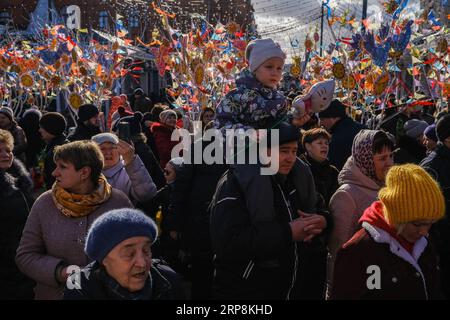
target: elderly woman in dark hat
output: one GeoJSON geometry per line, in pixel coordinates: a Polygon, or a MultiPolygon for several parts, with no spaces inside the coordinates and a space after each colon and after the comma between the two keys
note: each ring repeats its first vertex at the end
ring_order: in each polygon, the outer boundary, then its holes
{"type": "Polygon", "coordinates": [[[35,294],[36,299],[56,300],[63,298],[63,288],[72,266],[84,266],[92,261],[83,252],[86,235],[91,224],[100,216],[106,212],[116,208],[133,207],[124,193],[112,187],[101,173],[103,166],[103,156],[99,148],[93,141],[77,141],[56,147],[54,158],[56,165],[53,175],[56,180],[51,189],[40,196],[33,205],[24,228],[16,256],[16,264],[23,273],[36,281],[35,294]]]}
{"type": "Polygon", "coordinates": [[[51,189],[52,186],[55,181],[55,179],[52,174],[52,173],[56,167],[53,157],[55,147],[61,145],[65,144],[69,142],[66,137],[64,133],[66,129],[67,125],[66,119],[59,113],[55,112],[48,112],[42,116],[39,122],[39,132],[42,138],[47,144],[45,149],[44,160],[44,168],[43,166],[44,174],[44,181],[47,189],[51,189]]]}
{"type": "Polygon", "coordinates": [[[67,300],[170,300],[185,298],[177,275],[172,269],[162,262],[157,260],[152,260],[152,253],[151,246],[157,238],[157,227],[153,220],[138,210],[125,208],[110,211],[96,220],[91,227],[88,234],[85,247],[86,254],[94,261],[86,267],[73,273],[68,280],[64,296],[67,300]]]}

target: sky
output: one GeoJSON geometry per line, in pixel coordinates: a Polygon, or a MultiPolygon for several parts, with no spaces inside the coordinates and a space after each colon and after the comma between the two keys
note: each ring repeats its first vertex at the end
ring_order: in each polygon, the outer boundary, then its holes
{"type": "MultiPolygon", "coordinates": [[[[316,28],[320,36],[321,20],[321,0],[252,0],[258,31],[264,39],[269,37],[280,43],[282,47],[288,55],[288,61],[292,55],[298,55],[303,56],[304,49],[303,48],[306,34],[314,35],[316,28]],[[292,49],[290,43],[291,39],[295,44],[297,38],[300,49],[292,49]]],[[[337,14],[341,14],[347,9],[354,13],[357,19],[361,19],[362,15],[362,0],[330,0],[329,5],[337,14]]],[[[368,5],[367,16],[370,21],[375,24],[380,21],[381,15],[382,1],[378,0],[368,0],[368,5]]],[[[325,20],[324,23],[323,49],[327,48],[329,43],[333,42],[330,30],[325,20]]],[[[410,0],[405,12],[413,12],[418,5],[419,0],[410,0]]],[[[339,31],[342,37],[346,35],[345,30],[340,30],[333,29],[338,37],[339,31]]]]}

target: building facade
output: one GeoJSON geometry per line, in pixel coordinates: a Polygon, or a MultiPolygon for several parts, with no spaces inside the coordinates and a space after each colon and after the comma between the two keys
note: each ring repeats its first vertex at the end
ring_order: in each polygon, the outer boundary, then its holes
{"type": "MultiPolygon", "coordinates": [[[[137,1],[131,5],[119,0],[10,0],[0,2],[0,25],[8,25],[10,29],[26,30],[32,21],[37,21],[39,26],[50,22],[64,24],[68,17],[64,9],[74,4],[80,8],[80,28],[103,30],[113,35],[116,31],[116,23],[118,19],[122,20],[124,26],[129,32],[128,38],[134,39],[138,37],[144,41],[151,41],[153,29],[162,29],[161,19],[151,6],[152,0],[137,1]],[[40,11],[38,16],[31,17],[38,7],[40,11]]],[[[235,21],[244,29],[253,22],[253,8],[250,0],[169,0],[165,1],[155,1],[165,11],[176,14],[171,26],[184,32],[190,31],[192,23],[195,19],[196,14],[204,17],[213,25],[219,21],[225,24],[230,21],[235,21]]]]}

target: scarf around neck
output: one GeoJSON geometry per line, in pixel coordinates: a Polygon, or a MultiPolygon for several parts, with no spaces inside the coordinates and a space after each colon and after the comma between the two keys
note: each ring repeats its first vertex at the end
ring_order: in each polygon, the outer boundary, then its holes
{"type": "Polygon", "coordinates": [[[52,198],[58,210],[65,216],[75,218],[83,217],[88,215],[94,211],[111,197],[112,192],[112,188],[103,175],[101,175],[99,179],[97,189],[93,192],[86,195],[82,195],[71,193],[60,187],[55,183],[52,188],[52,198]]]}

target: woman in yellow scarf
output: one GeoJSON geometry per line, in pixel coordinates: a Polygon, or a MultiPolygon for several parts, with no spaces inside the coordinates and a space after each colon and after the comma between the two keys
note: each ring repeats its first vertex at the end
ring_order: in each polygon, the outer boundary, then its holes
{"type": "Polygon", "coordinates": [[[132,206],[128,198],[122,192],[112,188],[101,173],[104,160],[101,152],[95,143],[88,141],[76,141],[56,148],[54,158],[57,167],[52,174],[56,180],[51,190],[47,191],[38,198],[32,208],[24,229],[16,257],[16,262],[20,270],[26,275],[36,281],[35,294],[35,299],[61,299],[68,274],[78,268],[86,265],[91,262],[84,252],[84,244],[88,229],[95,219],[109,210],[132,206]]]}

